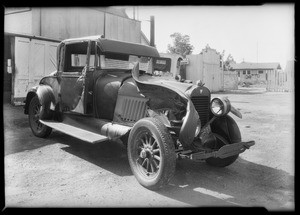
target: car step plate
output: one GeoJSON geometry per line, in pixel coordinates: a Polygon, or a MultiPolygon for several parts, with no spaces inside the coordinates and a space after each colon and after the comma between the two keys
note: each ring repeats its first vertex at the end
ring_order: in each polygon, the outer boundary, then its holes
{"type": "Polygon", "coordinates": [[[66,134],[82,140],[91,143],[96,143],[108,140],[108,137],[86,130],[67,124],[66,124],[62,122],[58,122],[49,120],[40,120],[41,123],[47,126],[57,130],[66,134]]]}

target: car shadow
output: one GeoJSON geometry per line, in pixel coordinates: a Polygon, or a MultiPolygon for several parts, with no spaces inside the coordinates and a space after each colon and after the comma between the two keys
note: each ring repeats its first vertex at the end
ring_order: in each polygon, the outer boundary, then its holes
{"type": "Polygon", "coordinates": [[[201,163],[188,160],[177,161],[177,163],[175,175],[168,185],[163,189],[156,192],[160,194],[178,201],[194,206],[252,206],[265,207],[268,209],[281,209],[287,207],[293,207],[294,199],[294,177],[285,171],[247,161],[239,157],[236,162],[229,166],[224,168],[219,168],[210,166],[205,163],[201,163]]]}
{"type": "MultiPolygon", "coordinates": [[[[193,206],[244,206],[254,206],[265,207],[269,209],[280,209],[288,207],[293,207],[294,197],[294,176],[282,170],[251,162],[239,157],[236,162],[229,166],[224,168],[211,167],[204,162],[196,162],[189,160],[181,160],[177,161],[175,174],[168,185],[155,192],[161,195],[193,206]]],[[[119,176],[128,176],[133,175],[130,168],[127,157],[126,147],[122,143],[108,141],[92,145],[71,137],[62,134],[61,136],[54,137],[54,140],[67,145],[60,149],[96,165],[119,176]]]]}
{"type": "Polygon", "coordinates": [[[125,146],[120,142],[110,141],[106,141],[95,144],[88,143],[69,136],[62,134],[62,136],[58,136],[52,139],[66,145],[67,146],[60,148],[64,151],[87,161],[119,176],[128,176],[132,175],[132,174],[127,158],[127,152],[125,146]]]}

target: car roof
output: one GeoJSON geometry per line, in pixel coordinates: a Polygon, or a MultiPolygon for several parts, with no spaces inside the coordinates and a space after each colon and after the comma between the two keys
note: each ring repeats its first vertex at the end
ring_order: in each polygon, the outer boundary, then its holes
{"type": "Polygon", "coordinates": [[[88,41],[93,41],[98,42],[102,52],[107,53],[113,53],[126,54],[139,56],[160,57],[159,53],[158,53],[157,49],[151,46],[135,43],[116,40],[103,38],[100,36],[87,36],[89,37],[73,38],[64,40],[61,42],[65,44],[72,43],[88,41]]]}

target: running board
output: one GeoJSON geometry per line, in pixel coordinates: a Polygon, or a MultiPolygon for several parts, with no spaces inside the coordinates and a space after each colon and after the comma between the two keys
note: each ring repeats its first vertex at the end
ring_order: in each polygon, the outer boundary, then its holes
{"type": "Polygon", "coordinates": [[[57,130],[66,134],[74,137],[87,142],[95,144],[94,143],[102,142],[108,140],[108,137],[104,136],[103,135],[80,128],[61,122],[59,122],[48,120],[40,120],[41,123],[47,126],[57,130]]]}

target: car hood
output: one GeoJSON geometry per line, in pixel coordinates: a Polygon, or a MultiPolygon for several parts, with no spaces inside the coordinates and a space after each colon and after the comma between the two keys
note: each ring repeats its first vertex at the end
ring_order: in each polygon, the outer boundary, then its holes
{"type": "Polygon", "coordinates": [[[177,82],[179,81],[173,80],[163,79],[162,77],[158,77],[147,75],[141,75],[143,76],[139,76],[137,80],[142,83],[148,85],[148,84],[153,85],[159,86],[171,89],[174,91],[184,93],[188,90],[193,86],[193,84],[187,83],[177,82]]]}

